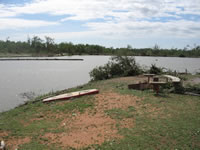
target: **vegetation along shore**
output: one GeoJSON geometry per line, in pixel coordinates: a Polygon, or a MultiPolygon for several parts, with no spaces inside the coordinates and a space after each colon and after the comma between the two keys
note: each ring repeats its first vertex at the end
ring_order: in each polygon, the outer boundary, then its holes
{"type": "Polygon", "coordinates": [[[41,150],[48,149],[56,150],[65,149],[114,149],[118,150],[125,149],[200,149],[200,118],[200,101],[199,96],[184,95],[185,91],[195,92],[200,94],[200,74],[193,75],[189,74],[176,75],[172,72],[168,71],[167,73],[181,78],[183,93],[176,93],[170,84],[160,89],[159,95],[156,95],[152,89],[148,89],[143,91],[128,89],[128,85],[132,83],[146,82],[148,78],[141,74],[146,73],[163,74],[163,70],[154,65],[148,70],[144,70],[136,64],[134,58],[119,56],[113,58],[108,64],[93,69],[90,74],[92,81],[84,85],[61,91],[40,96],[12,110],[0,113],[0,141],[4,141],[7,149],[18,149],[22,150],[33,149],[41,150]],[[42,103],[42,99],[63,93],[83,90],[88,89],[99,89],[99,94],[84,96],[65,101],[61,101],[48,103],[42,103]],[[105,78],[100,78],[99,74],[103,75],[105,78]]]}
{"type": "Polygon", "coordinates": [[[32,38],[28,38],[26,42],[22,42],[20,41],[16,42],[14,41],[10,41],[9,38],[5,41],[0,40],[0,57],[5,57],[20,56],[24,57],[37,56],[53,56],[74,55],[119,55],[140,56],[153,56],[174,57],[200,57],[200,47],[199,45],[189,46],[191,45],[186,45],[183,49],[173,48],[170,49],[160,48],[156,43],[154,47],[150,48],[133,48],[129,45],[126,46],[128,47],[120,48],[115,48],[111,47],[109,48],[102,46],[98,45],[80,44],[74,44],[70,42],[55,43],[53,38],[45,36],[45,40],[43,40],[37,36],[33,36],[32,38]]]}

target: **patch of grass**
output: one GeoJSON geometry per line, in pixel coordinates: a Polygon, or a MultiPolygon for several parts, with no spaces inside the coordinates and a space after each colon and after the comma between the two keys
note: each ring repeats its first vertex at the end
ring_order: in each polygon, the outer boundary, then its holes
{"type": "MultiPolygon", "coordinates": [[[[8,131],[10,132],[10,136],[23,136],[21,137],[30,136],[37,136],[42,134],[46,132],[48,132],[54,129],[59,129],[58,126],[59,124],[60,123],[55,120],[52,122],[53,121],[43,120],[34,121],[25,125],[22,122],[21,124],[22,120],[14,119],[4,122],[4,123],[0,128],[0,130],[8,131]]],[[[26,124],[26,121],[25,122],[26,124]]]]}
{"type": "Polygon", "coordinates": [[[153,90],[146,90],[142,91],[138,90],[128,89],[128,84],[124,84],[123,86],[121,83],[121,86],[116,86],[116,87],[115,91],[121,94],[124,94],[136,96],[142,98],[145,96],[148,96],[154,94],[152,91],[153,90]]]}
{"type": "Polygon", "coordinates": [[[49,146],[45,144],[41,144],[40,142],[36,141],[32,141],[29,143],[25,143],[27,144],[20,145],[19,149],[22,150],[59,150],[59,148],[54,147],[56,146],[51,145],[49,146]]]}
{"type": "Polygon", "coordinates": [[[61,103],[57,102],[49,103],[50,110],[54,112],[54,113],[57,112],[72,112],[73,110],[77,110],[82,113],[83,113],[85,109],[90,108],[88,107],[92,108],[94,104],[93,101],[94,101],[94,97],[92,96],[83,96],[85,97],[76,98],[69,101],[71,102],[65,103],[61,103]]]}
{"type": "Polygon", "coordinates": [[[111,118],[116,119],[131,118],[133,117],[133,114],[130,112],[134,111],[134,108],[132,107],[130,107],[129,110],[126,111],[118,108],[115,108],[110,110],[106,110],[105,113],[111,117],[111,118]]]}
{"type": "Polygon", "coordinates": [[[60,119],[50,118],[42,118],[45,116],[45,112],[50,112],[48,113],[54,114],[59,112],[64,113],[72,112],[72,111],[76,110],[82,113],[86,109],[90,107],[91,109],[93,106],[93,96],[86,96],[84,97],[78,98],[73,100],[69,100],[71,101],[67,103],[62,103],[56,102],[54,103],[44,104],[40,102],[34,103],[35,104],[31,103],[0,114],[0,131],[6,131],[11,132],[10,136],[28,136],[26,135],[36,136],[46,132],[62,132],[63,130],[64,129],[58,127],[61,121],[60,119]],[[31,118],[35,119],[39,119],[34,121],[30,122],[31,118]],[[43,114],[41,119],[39,113],[42,112],[43,114]]]}

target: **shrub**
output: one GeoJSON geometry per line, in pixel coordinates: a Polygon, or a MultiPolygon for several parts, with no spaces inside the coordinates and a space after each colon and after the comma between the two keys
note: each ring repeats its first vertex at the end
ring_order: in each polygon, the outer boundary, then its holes
{"type": "Polygon", "coordinates": [[[198,84],[192,85],[188,84],[185,89],[186,92],[190,92],[198,94],[200,94],[200,84],[198,84]]]}
{"type": "Polygon", "coordinates": [[[106,66],[102,66],[94,68],[90,73],[90,75],[92,78],[92,80],[104,80],[110,78],[109,75],[109,69],[108,71],[109,67],[110,69],[109,64],[104,65],[106,66]]]}
{"type": "Polygon", "coordinates": [[[162,74],[163,70],[162,68],[158,67],[154,64],[152,64],[150,68],[149,73],[154,74],[162,74]]]}
{"type": "Polygon", "coordinates": [[[102,80],[111,78],[115,77],[128,76],[140,75],[138,74],[142,73],[142,69],[140,69],[139,65],[137,65],[134,57],[130,56],[113,56],[112,58],[111,56],[111,61],[109,61],[106,65],[94,68],[90,73],[90,78],[91,76],[92,80],[102,80]]]}

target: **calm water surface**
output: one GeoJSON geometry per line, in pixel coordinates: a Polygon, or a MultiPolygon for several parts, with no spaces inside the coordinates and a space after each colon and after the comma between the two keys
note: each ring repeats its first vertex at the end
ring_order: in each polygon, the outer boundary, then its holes
{"type": "MultiPolygon", "coordinates": [[[[94,67],[107,63],[110,57],[108,56],[74,56],[70,57],[61,57],[64,58],[83,58],[85,61],[0,61],[0,112],[8,110],[17,106],[18,105],[23,103],[26,99],[23,98],[23,93],[28,93],[28,95],[32,95],[31,93],[36,96],[41,94],[73,87],[86,83],[90,80],[89,73],[94,67]]],[[[151,64],[155,64],[159,66],[168,68],[182,72],[186,69],[192,73],[196,72],[200,72],[200,58],[181,58],[159,57],[136,57],[136,61],[141,65],[150,66],[151,64]]]]}

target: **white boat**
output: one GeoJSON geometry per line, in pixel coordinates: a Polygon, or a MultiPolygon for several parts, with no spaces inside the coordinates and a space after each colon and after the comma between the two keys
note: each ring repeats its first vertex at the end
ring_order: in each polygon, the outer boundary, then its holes
{"type": "Polygon", "coordinates": [[[86,95],[96,94],[99,93],[99,90],[95,89],[90,89],[86,90],[79,91],[68,93],[63,94],[48,98],[44,99],[43,102],[49,102],[59,100],[66,100],[72,98],[78,97],[86,95]]]}

